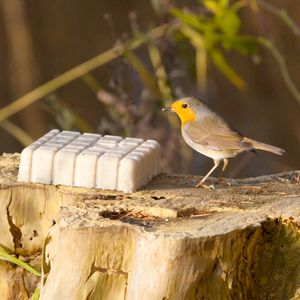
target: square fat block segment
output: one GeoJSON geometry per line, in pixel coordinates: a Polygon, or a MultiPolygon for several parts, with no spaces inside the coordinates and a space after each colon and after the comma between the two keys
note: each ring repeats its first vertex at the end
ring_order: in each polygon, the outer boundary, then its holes
{"type": "Polygon", "coordinates": [[[76,186],[80,186],[90,188],[92,188],[96,186],[96,171],[98,158],[105,153],[97,150],[87,149],[82,152],[77,156],[75,166],[74,185],[76,186]]]}
{"type": "Polygon", "coordinates": [[[74,172],[75,166],[75,162],[77,155],[84,149],[78,148],[63,148],[57,152],[54,158],[53,169],[53,184],[72,185],[73,185],[74,172]]]}
{"type": "Polygon", "coordinates": [[[128,155],[121,160],[119,168],[118,177],[118,183],[117,190],[123,191],[123,192],[127,193],[136,191],[140,186],[140,182],[141,162],[140,158],[141,157],[128,155]]]}
{"type": "Polygon", "coordinates": [[[124,138],[121,142],[121,144],[133,145],[137,145],[136,146],[141,144],[145,141],[143,139],[137,138],[133,138],[128,137],[124,138]]]}
{"type": "Polygon", "coordinates": [[[133,154],[137,153],[143,157],[143,167],[142,165],[143,171],[143,178],[144,182],[146,182],[150,180],[154,175],[155,171],[154,170],[154,160],[155,162],[154,152],[152,148],[145,146],[144,147],[142,143],[138,148],[137,148],[131,153],[133,154]]]}
{"type": "Polygon", "coordinates": [[[152,147],[153,151],[154,159],[154,171],[153,176],[155,176],[159,174],[160,170],[159,163],[160,165],[161,151],[161,147],[159,143],[157,141],[153,140],[147,140],[144,144],[143,142],[143,146],[152,147]]]}
{"type": "Polygon", "coordinates": [[[110,141],[117,142],[117,143],[123,140],[123,138],[119,136],[110,135],[106,135],[101,139],[104,141],[110,141]]]}
{"type": "Polygon", "coordinates": [[[96,187],[98,188],[112,190],[116,190],[117,188],[118,173],[119,167],[119,163],[122,158],[125,154],[110,151],[109,153],[106,153],[100,157],[99,158],[97,163],[96,176],[96,187]]]}
{"type": "Polygon", "coordinates": [[[60,146],[45,146],[47,145],[40,147],[33,152],[32,159],[31,181],[34,182],[41,183],[45,183],[47,184],[52,183],[53,175],[53,162],[55,154],[60,148],[60,146]]]}
{"type": "Polygon", "coordinates": [[[56,129],[50,131],[27,147],[22,150],[21,154],[18,177],[18,181],[29,182],[31,179],[32,159],[33,152],[39,147],[41,146],[50,140],[56,135],[60,132],[56,129]]]}
{"type": "Polygon", "coordinates": [[[102,136],[98,134],[87,133],[81,134],[78,132],[52,130],[33,143],[22,151],[18,177],[18,181],[33,182],[48,184],[52,183],[56,184],[113,190],[117,190],[125,192],[133,192],[148,183],[150,179],[159,173],[160,147],[159,143],[153,140],[144,141],[143,139],[108,135],[102,136]]]}
{"type": "MultiPolygon", "coordinates": [[[[89,135],[91,136],[83,135],[77,135],[76,134],[77,138],[73,139],[70,143],[56,153],[54,160],[53,175],[53,183],[56,184],[70,185],[74,185],[75,171],[76,160],[79,154],[90,146],[90,145],[95,143],[101,136],[99,135],[89,135]]],[[[69,136],[75,136],[74,134],[69,136]]]]}

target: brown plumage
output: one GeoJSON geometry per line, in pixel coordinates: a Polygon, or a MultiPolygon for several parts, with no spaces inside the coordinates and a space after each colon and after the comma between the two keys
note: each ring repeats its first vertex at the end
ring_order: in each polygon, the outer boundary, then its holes
{"type": "Polygon", "coordinates": [[[214,166],[202,180],[198,183],[196,187],[204,186],[204,183],[207,178],[218,166],[222,160],[224,164],[221,173],[220,178],[228,163],[228,158],[234,157],[240,153],[245,151],[258,150],[264,150],[278,155],[282,155],[286,152],[283,149],[270,145],[245,137],[233,129],[219,116],[214,112],[205,104],[201,101],[194,98],[187,97],[174,102],[170,108],[164,109],[176,112],[181,120],[181,130],[183,137],[187,144],[200,153],[214,159],[214,166]]]}

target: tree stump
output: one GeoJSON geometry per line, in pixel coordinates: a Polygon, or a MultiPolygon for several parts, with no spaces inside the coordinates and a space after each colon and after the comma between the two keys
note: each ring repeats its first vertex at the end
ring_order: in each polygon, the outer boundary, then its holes
{"type": "MultiPolygon", "coordinates": [[[[44,241],[49,234],[51,240],[46,246],[46,255],[51,267],[41,291],[41,299],[212,299],[300,299],[300,238],[299,234],[300,214],[300,172],[296,171],[275,175],[239,180],[225,179],[214,191],[193,188],[200,178],[196,176],[159,175],[139,192],[130,194],[92,189],[36,184],[23,184],[15,181],[17,171],[19,155],[3,155],[0,159],[0,209],[1,219],[0,244],[35,265],[39,264],[44,241]]],[[[1,299],[25,299],[30,297],[39,279],[26,271],[1,261],[0,274],[1,299]]]]}

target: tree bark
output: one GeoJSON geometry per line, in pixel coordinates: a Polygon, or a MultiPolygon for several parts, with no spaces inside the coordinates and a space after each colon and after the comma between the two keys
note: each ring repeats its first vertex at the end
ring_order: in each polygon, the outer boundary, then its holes
{"type": "MultiPolygon", "coordinates": [[[[51,268],[41,292],[41,299],[223,299],[296,299],[300,297],[300,240],[299,235],[300,213],[300,172],[296,171],[269,176],[239,180],[225,180],[213,190],[197,189],[193,187],[200,178],[196,176],[174,176],[160,175],[138,192],[129,194],[99,190],[37,184],[22,184],[14,181],[17,171],[18,155],[7,155],[0,158],[0,215],[0,244],[25,257],[35,258],[40,255],[44,240],[49,233],[52,241],[46,245],[46,255],[51,268]]],[[[22,288],[30,295],[34,291],[23,284],[22,288]]],[[[4,274],[1,268],[0,277],[4,274]]]]}

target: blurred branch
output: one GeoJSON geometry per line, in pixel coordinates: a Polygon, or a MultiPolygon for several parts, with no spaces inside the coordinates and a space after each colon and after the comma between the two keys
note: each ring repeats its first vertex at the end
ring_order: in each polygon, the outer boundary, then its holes
{"type": "Polygon", "coordinates": [[[99,83],[96,79],[91,73],[87,73],[81,77],[82,80],[91,90],[93,92],[97,95],[98,91],[102,89],[101,85],[99,83]]]}
{"type": "MultiPolygon", "coordinates": [[[[0,122],[6,119],[16,113],[22,110],[28,106],[44,97],[50,93],[67,84],[74,80],[79,78],[93,70],[123,55],[124,51],[122,44],[119,44],[114,47],[87,61],[79,65],[55,78],[42,85],[23,96],[0,110],[0,122]]],[[[149,33],[145,35],[152,39],[156,39],[159,37],[163,36],[170,25],[169,23],[153,28],[149,33]]],[[[136,49],[148,41],[145,37],[140,39],[136,39],[128,43],[127,47],[131,50],[136,49]]]]}
{"type": "MultiPolygon", "coordinates": [[[[162,59],[158,48],[154,41],[151,41],[148,45],[148,50],[150,59],[157,79],[158,87],[162,96],[162,106],[168,101],[170,101],[173,97],[172,91],[168,83],[168,78],[166,70],[162,62],[162,59]]],[[[173,128],[177,128],[178,127],[178,123],[176,119],[172,117],[170,113],[166,115],[168,121],[173,128]]]]}
{"type": "Polygon", "coordinates": [[[264,9],[273,15],[276,16],[282,20],[293,32],[293,33],[299,37],[300,37],[300,28],[292,19],[287,13],[286,10],[282,9],[280,9],[267,2],[263,0],[257,0],[257,3],[264,9]]]}
{"type": "Polygon", "coordinates": [[[0,127],[6,131],[11,135],[17,139],[23,146],[27,146],[33,142],[34,141],[32,137],[29,135],[22,129],[10,121],[9,120],[5,120],[0,123],[0,127]]]}
{"type": "Polygon", "coordinates": [[[298,102],[299,102],[300,105],[300,92],[299,90],[292,79],[288,69],[287,65],[283,56],[282,55],[274,45],[267,39],[262,37],[258,37],[257,40],[259,44],[260,44],[270,51],[277,62],[281,71],[284,80],[288,87],[290,91],[298,102]]]}
{"type": "Polygon", "coordinates": [[[164,66],[162,62],[161,56],[158,48],[154,41],[153,41],[148,44],[148,46],[149,56],[157,79],[158,87],[162,96],[164,101],[168,100],[172,98],[172,92],[170,87],[168,84],[168,80],[167,73],[164,66]]]}
{"type": "Polygon", "coordinates": [[[211,58],[214,64],[223,75],[227,77],[228,80],[237,88],[241,90],[245,89],[246,87],[246,83],[236,72],[229,64],[226,60],[222,52],[218,49],[213,49],[211,52],[211,58]]]}
{"type": "Polygon", "coordinates": [[[190,41],[196,52],[196,73],[198,85],[202,93],[203,92],[204,93],[206,89],[207,83],[207,54],[205,46],[205,41],[202,34],[201,34],[195,30],[190,27],[186,25],[181,27],[181,32],[190,39],[190,41]]]}

